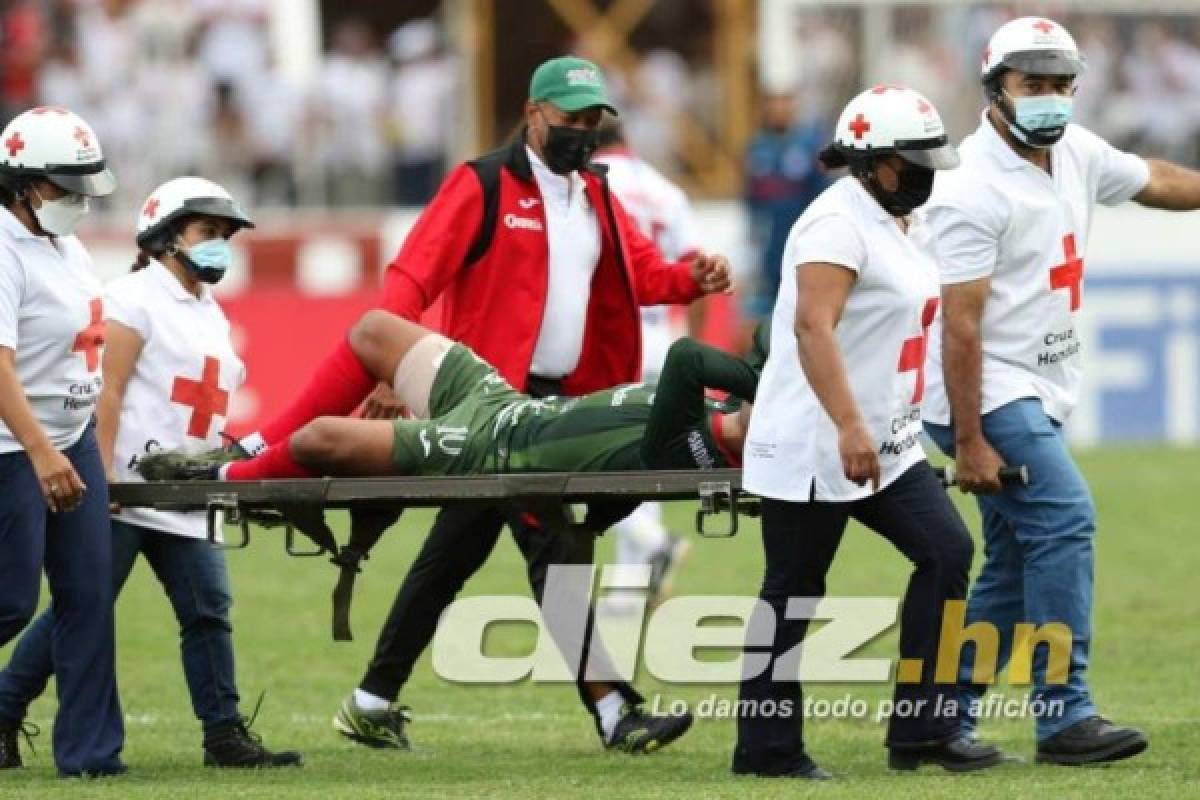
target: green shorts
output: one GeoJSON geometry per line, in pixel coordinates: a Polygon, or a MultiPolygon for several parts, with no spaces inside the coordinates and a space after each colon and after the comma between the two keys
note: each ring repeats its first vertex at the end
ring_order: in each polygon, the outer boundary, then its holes
{"type": "Polygon", "coordinates": [[[431,419],[425,420],[397,419],[394,423],[392,458],[397,474],[426,475],[466,475],[493,472],[496,468],[496,418],[502,409],[527,397],[514,389],[486,362],[478,358],[470,348],[456,343],[446,354],[434,377],[429,405],[431,419]]]}

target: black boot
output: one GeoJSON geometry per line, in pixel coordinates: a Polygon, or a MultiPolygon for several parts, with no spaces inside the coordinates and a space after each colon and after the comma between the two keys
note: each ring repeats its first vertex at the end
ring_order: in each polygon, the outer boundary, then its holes
{"type": "Polygon", "coordinates": [[[210,730],[204,734],[204,766],[243,768],[264,768],[294,766],[299,766],[303,764],[302,754],[294,751],[271,752],[263,746],[259,736],[251,731],[243,719],[210,730]]]}
{"type": "Polygon", "coordinates": [[[978,742],[966,736],[960,736],[951,741],[927,747],[907,748],[889,748],[888,765],[893,770],[915,770],[923,764],[938,765],[951,772],[967,772],[993,767],[1007,760],[1005,754],[993,745],[978,742]]]}
{"type": "Polygon", "coordinates": [[[40,728],[31,722],[21,722],[19,723],[0,723],[0,769],[7,769],[20,768],[24,766],[20,755],[18,744],[18,734],[24,735],[29,749],[33,752],[32,737],[40,735],[40,728]]]}
{"type": "Polygon", "coordinates": [[[1116,726],[1100,716],[1094,716],[1083,720],[1050,737],[1038,745],[1036,760],[1041,763],[1051,763],[1065,765],[1077,765],[1115,761],[1139,754],[1148,747],[1148,740],[1143,732],[1135,728],[1116,726]]]}

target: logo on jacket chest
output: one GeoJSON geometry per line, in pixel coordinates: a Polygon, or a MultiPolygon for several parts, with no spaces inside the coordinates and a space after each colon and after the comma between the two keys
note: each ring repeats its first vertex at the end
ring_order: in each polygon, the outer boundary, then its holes
{"type": "Polygon", "coordinates": [[[514,213],[507,213],[504,217],[504,223],[507,228],[516,230],[518,229],[541,232],[545,229],[540,219],[532,217],[526,217],[520,216],[514,213]]]}

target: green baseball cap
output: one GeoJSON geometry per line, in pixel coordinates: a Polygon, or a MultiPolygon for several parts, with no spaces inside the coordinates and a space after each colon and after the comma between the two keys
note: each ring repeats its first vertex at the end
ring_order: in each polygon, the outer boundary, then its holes
{"type": "Polygon", "coordinates": [[[580,58],[567,56],[551,59],[541,64],[534,72],[530,82],[529,96],[532,101],[549,101],[565,112],[573,112],[600,106],[614,115],[618,113],[609,101],[602,71],[592,62],[580,58]]]}

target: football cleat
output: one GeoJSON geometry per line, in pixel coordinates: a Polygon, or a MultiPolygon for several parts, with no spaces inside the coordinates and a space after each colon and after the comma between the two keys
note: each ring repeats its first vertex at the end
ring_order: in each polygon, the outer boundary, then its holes
{"type": "Polygon", "coordinates": [[[219,469],[224,465],[244,458],[230,450],[222,448],[199,453],[187,453],[179,451],[164,451],[148,454],[138,459],[136,470],[146,481],[197,480],[219,480],[219,469]]]}
{"type": "Polygon", "coordinates": [[[360,708],[355,702],[353,694],[346,698],[333,720],[333,727],[344,736],[358,743],[377,749],[388,749],[407,750],[412,749],[404,729],[411,720],[408,706],[393,706],[386,709],[370,711],[360,708]]]}
{"type": "Polygon", "coordinates": [[[691,726],[693,719],[690,713],[655,715],[646,713],[636,706],[626,705],[609,740],[605,744],[607,749],[620,751],[632,754],[648,754],[654,752],[683,735],[691,726]]]}

